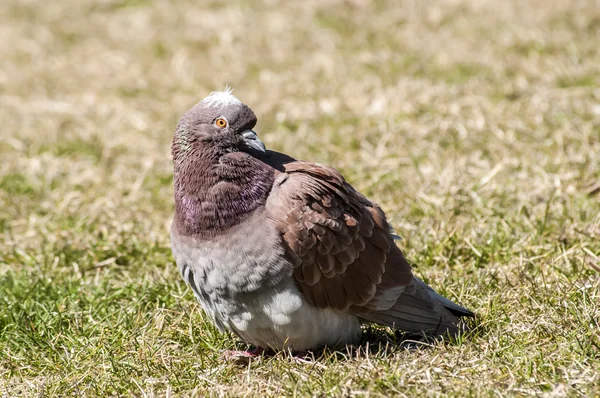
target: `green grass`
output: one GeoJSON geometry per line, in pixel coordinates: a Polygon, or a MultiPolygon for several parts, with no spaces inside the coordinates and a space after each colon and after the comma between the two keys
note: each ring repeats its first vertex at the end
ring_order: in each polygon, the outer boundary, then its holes
{"type": "Polygon", "coordinates": [[[600,114],[598,34],[600,11],[592,0],[479,2],[315,1],[295,2],[242,0],[233,2],[153,1],[7,1],[0,6],[0,60],[0,375],[0,396],[460,396],[599,396],[600,387],[600,192],[600,114]],[[280,355],[240,368],[220,359],[224,349],[246,348],[242,342],[213,328],[178,274],[169,248],[168,231],[173,210],[171,178],[170,141],[178,118],[201,97],[228,84],[259,116],[258,132],[268,147],[338,168],[355,187],[381,204],[402,240],[399,244],[421,277],[445,295],[477,312],[478,319],[458,341],[414,346],[386,328],[366,327],[363,348],[349,353],[325,353],[305,364],[280,355]]]}

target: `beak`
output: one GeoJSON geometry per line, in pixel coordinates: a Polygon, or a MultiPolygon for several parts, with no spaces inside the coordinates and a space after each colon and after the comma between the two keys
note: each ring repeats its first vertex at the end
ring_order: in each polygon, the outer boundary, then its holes
{"type": "Polygon", "coordinates": [[[245,143],[251,148],[257,150],[261,152],[265,152],[266,148],[264,144],[258,137],[256,133],[252,130],[246,130],[241,134],[243,138],[245,143]]]}

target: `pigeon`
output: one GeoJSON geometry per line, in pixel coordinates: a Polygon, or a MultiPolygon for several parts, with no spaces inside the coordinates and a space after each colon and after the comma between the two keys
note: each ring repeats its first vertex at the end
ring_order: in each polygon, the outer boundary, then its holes
{"type": "Polygon", "coordinates": [[[321,164],[304,161],[267,149],[254,130],[257,120],[254,112],[228,90],[213,92],[190,109],[179,121],[172,141],[175,213],[171,229],[171,247],[180,273],[218,329],[231,332],[247,343],[259,350],[305,352],[326,347],[336,347],[360,344],[362,323],[372,323],[423,336],[456,336],[460,329],[459,318],[475,316],[472,312],[440,295],[413,274],[411,266],[394,242],[395,236],[381,208],[353,188],[336,169],[321,164]]]}

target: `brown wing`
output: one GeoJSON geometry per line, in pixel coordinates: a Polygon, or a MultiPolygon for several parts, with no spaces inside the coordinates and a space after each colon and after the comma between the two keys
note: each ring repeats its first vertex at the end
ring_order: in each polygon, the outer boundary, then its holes
{"type": "Polygon", "coordinates": [[[281,233],[287,253],[294,265],[294,278],[309,302],[320,308],[331,308],[341,311],[349,311],[366,320],[416,333],[453,334],[457,332],[458,316],[473,316],[473,313],[443,297],[413,275],[409,264],[395,244],[383,211],[376,205],[352,188],[336,170],[325,166],[280,157],[275,154],[269,162],[279,171],[266,206],[269,218],[273,220],[281,233]]]}
{"type": "Polygon", "coordinates": [[[388,307],[394,303],[404,287],[412,283],[413,278],[410,266],[394,243],[383,210],[353,189],[335,169],[320,165],[297,161],[284,164],[285,174],[279,175],[267,204],[269,215],[276,223],[282,233],[288,254],[294,264],[294,277],[309,301],[319,308],[332,308],[343,311],[353,307],[378,308],[382,299],[390,301],[388,307]],[[394,289],[395,294],[390,294],[389,289],[394,289]]]}

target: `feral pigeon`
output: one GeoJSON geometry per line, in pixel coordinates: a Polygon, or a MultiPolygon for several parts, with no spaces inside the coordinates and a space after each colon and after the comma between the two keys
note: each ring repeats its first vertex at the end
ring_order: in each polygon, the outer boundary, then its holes
{"type": "Polygon", "coordinates": [[[326,346],[332,347],[357,344],[361,336],[361,323],[374,323],[421,335],[456,335],[460,316],[473,316],[472,312],[441,296],[412,273],[411,267],[398,247],[384,213],[379,206],[358,192],[333,168],[316,163],[301,161],[280,153],[267,150],[253,129],[257,122],[255,113],[227,90],[212,93],[188,111],[179,121],[173,140],[175,214],[171,230],[172,250],[180,273],[192,289],[203,308],[220,330],[232,332],[257,348],[301,352],[326,346]]]}

